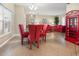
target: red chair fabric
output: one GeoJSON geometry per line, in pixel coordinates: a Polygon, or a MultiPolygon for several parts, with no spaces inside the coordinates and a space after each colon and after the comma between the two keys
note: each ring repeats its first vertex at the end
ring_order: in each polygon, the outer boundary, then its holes
{"type": "Polygon", "coordinates": [[[46,24],[44,24],[43,29],[41,35],[43,37],[46,43],[46,36],[48,25],[46,24]]]}
{"type": "Polygon", "coordinates": [[[41,32],[42,34],[43,25],[29,25],[29,39],[30,45],[30,49],[32,49],[32,43],[35,42],[36,42],[36,45],[38,49],[39,47],[40,39],[39,41],[40,37],[41,32]]]}
{"type": "Polygon", "coordinates": [[[29,25],[29,34],[28,38],[29,38],[30,49],[32,49],[32,44],[35,40],[36,42],[36,32],[35,34],[36,29],[35,25],[29,25]]]}
{"type": "Polygon", "coordinates": [[[47,27],[49,25],[46,24],[44,25],[29,25],[29,34],[28,38],[29,36],[30,49],[32,49],[32,43],[35,42],[36,42],[37,49],[38,47],[39,49],[40,39],[41,35],[43,37],[45,37],[45,41],[46,41],[46,37],[47,27]]]}
{"type": "Polygon", "coordinates": [[[62,32],[62,25],[59,25],[55,26],[55,31],[60,32],[62,32]]]}
{"type": "Polygon", "coordinates": [[[37,44],[37,48],[39,48],[40,40],[40,35],[42,34],[43,26],[44,25],[37,25],[36,28],[36,38],[37,44]]]}
{"type": "Polygon", "coordinates": [[[48,25],[47,30],[47,32],[51,32],[53,28],[51,27],[53,26],[48,25]]]}
{"type": "MultiPolygon", "coordinates": [[[[19,28],[21,37],[21,43],[23,46],[23,39],[28,37],[29,33],[30,32],[24,32],[24,28],[22,24],[19,24],[19,28]]],[[[29,42],[29,41],[28,40],[28,42],[29,42]]]]}
{"type": "Polygon", "coordinates": [[[66,26],[62,26],[62,32],[64,32],[65,34],[66,30],[66,26]]]}

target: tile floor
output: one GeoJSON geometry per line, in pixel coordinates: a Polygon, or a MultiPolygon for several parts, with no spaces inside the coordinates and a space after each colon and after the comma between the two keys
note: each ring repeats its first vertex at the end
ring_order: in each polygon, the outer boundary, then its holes
{"type": "Polygon", "coordinates": [[[33,48],[31,50],[27,47],[29,47],[26,41],[27,40],[24,40],[24,44],[23,47],[20,43],[20,38],[19,37],[15,37],[8,42],[7,44],[0,48],[0,55],[3,56],[74,56],[79,55],[79,46],[77,46],[74,44],[67,41],[65,41],[64,33],[52,32],[47,34],[47,40],[45,44],[45,42],[41,40],[40,44],[40,48],[36,48],[35,45],[36,44],[33,44],[33,48]]]}

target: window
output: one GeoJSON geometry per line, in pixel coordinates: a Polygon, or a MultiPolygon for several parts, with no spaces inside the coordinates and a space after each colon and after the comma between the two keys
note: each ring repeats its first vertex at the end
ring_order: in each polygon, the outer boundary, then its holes
{"type": "Polygon", "coordinates": [[[42,21],[43,24],[47,24],[47,19],[45,18],[43,18],[42,21]]]}
{"type": "Polygon", "coordinates": [[[2,13],[3,9],[1,5],[0,8],[0,36],[3,32],[3,11],[2,13]]]}
{"type": "Polygon", "coordinates": [[[6,8],[4,6],[0,5],[0,35],[10,32],[11,32],[10,27],[11,29],[11,24],[12,12],[11,12],[6,8]]]}
{"type": "Polygon", "coordinates": [[[11,13],[7,10],[5,8],[4,13],[4,31],[5,33],[10,32],[10,28],[11,18],[11,13]]]}

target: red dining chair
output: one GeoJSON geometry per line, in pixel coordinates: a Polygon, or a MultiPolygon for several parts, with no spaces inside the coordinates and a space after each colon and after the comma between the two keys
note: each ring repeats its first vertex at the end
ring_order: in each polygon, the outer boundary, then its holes
{"type": "Polygon", "coordinates": [[[54,31],[57,31],[57,25],[54,26],[54,31]]]}
{"type": "MultiPolygon", "coordinates": [[[[24,38],[28,38],[29,32],[24,32],[24,29],[23,24],[19,24],[19,28],[21,37],[21,43],[23,46],[23,40],[24,38]]],[[[28,42],[29,44],[29,39],[28,42]]]]}
{"type": "Polygon", "coordinates": [[[59,25],[59,30],[58,28],[59,32],[62,32],[62,25],[59,25]]]}
{"type": "Polygon", "coordinates": [[[43,25],[37,25],[36,28],[36,36],[37,48],[39,48],[40,41],[40,37],[42,33],[43,27],[43,25]]]}
{"type": "Polygon", "coordinates": [[[43,37],[46,43],[46,36],[48,25],[46,24],[44,24],[43,29],[41,35],[41,37],[43,37]]]}
{"type": "Polygon", "coordinates": [[[55,29],[56,32],[62,32],[62,26],[61,25],[57,25],[55,29]]]}
{"type": "Polygon", "coordinates": [[[47,30],[47,32],[52,32],[54,30],[54,26],[48,25],[47,30]]]}
{"type": "Polygon", "coordinates": [[[35,25],[29,25],[29,34],[28,38],[29,38],[30,49],[32,49],[32,44],[35,40],[36,42],[36,32],[35,34],[36,29],[35,25]]]}

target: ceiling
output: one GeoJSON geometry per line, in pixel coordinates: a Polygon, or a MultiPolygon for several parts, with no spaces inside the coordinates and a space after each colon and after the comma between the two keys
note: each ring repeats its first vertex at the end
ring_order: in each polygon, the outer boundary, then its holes
{"type": "Polygon", "coordinates": [[[36,11],[39,15],[64,15],[66,11],[66,3],[19,3],[16,5],[21,5],[25,7],[25,11],[26,9],[28,13],[30,11],[28,7],[32,5],[33,5],[37,7],[38,7],[36,11]]]}

